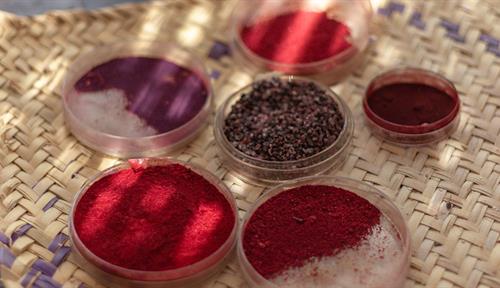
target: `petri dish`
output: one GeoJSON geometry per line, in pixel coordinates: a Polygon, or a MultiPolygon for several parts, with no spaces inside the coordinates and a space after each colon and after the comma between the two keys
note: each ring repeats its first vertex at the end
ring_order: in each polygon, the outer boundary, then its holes
{"type": "MultiPolygon", "coordinates": [[[[277,183],[302,177],[320,174],[326,171],[336,169],[342,165],[348,154],[353,135],[354,121],[350,110],[344,101],[329,88],[315,81],[295,76],[283,75],[285,76],[266,75],[232,94],[219,108],[216,114],[214,129],[214,136],[219,149],[219,155],[230,169],[238,173],[241,177],[258,185],[277,183]],[[269,83],[275,81],[279,82],[283,85],[290,83],[294,85],[311,85],[310,90],[322,91],[334,103],[343,121],[336,138],[315,153],[304,155],[300,158],[289,160],[285,158],[271,160],[247,153],[238,148],[225,132],[226,121],[241,99],[253,91],[254,87],[260,83],[265,82],[269,83]]],[[[251,131],[259,141],[272,141],[272,132],[267,132],[263,131],[251,131]]],[[[275,112],[271,110],[258,112],[258,119],[269,119],[262,122],[267,126],[266,121],[273,121],[271,115],[282,108],[279,104],[275,112]]],[[[320,121],[314,121],[309,124],[322,124],[321,130],[337,124],[324,119],[320,121]]],[[[300,100],[289,106],[284,110],[295,113],[297,108],[303,104],[300,100]]],[[[299,131],[306,131],[307,127],[297,126],[299,131]]],[[[245,103],[250,106],[263,107],[259,104],[245,103]]],[[[290,149],[299,150],[294,143],[290,149]]],[[[242,116],[237,118],[243,122],[246,116],[242,116]]],[[[273,127],[266,127],[272,131],[273,127]]],[[[299,141],[305,139],[293,139],[299,141]]],[[[301,117],[298,112],[297,117],[301,117]]],[[[253,119],[248,121],[252,123],[253,119]]]]}
{"type": "Polygon", "coordinates": [[[238,240],[238,258],[244,276],[250,287],[336,287],[391,288],[402,287],[409,267],[410,245],[410,236],[404,219],[395,205],[381,192],[368,184],[347,178],[327,176],[311,176],[291,181],[271,189],[261,196],[245,215],[238,240]]]}
{"type": "Polygon", "coordinates": [[[89,181],[75,197],[69,216],[70,239],[72,244],[72,249],[79,263],[99,281],[111,287],[198,287],[224,267],[233,254],[237,236],[238,218],[236,202],[228,188],[215,176],[203,168],[180,161],[166,158],[143,158],[133,159],[105,170],[89,181]]]}
{"type": "Polygon", "coordinates": [[[362,52],[367,48],[370,32],[370,25],[373,13],[370,1],[345,1],[341,0],[311,1],[306,0],[290,1],[259,0],[261,1],[239,1],[233,11],[232,40],[231,44],[237,60],[248,70],[253,71],[271,70],[294,75],[308,75],[327,82],[334,82],[345,76],[358,65],[362,52]]]}
{"type": "Polygon", "coordinates": [[[456,128],[460,120],[460,98],[452,82],[433,72],[416,68],[397,68],[382,74],[373,79],[366,90],[363,105],[363,109],[366,122],[375,135],[389,142],[406,146],[424,145],[441,140],[449,136],[456,128]]]}
{"type": "Polygon", "coordinates": [[[142,41],[133,41],[125,43],[121,43],[98,47],[88,53],[81,56],[71,64],[66,74],[63,85],[63,102],[66,122],[73,135],[84,144],[97,151],[114,156],[126,158],[155,156],[177,149],[195,138],[205,125],[212,110],[213,95],[211,85],[202,62],[190,52],[174,44],[142,41]]]}

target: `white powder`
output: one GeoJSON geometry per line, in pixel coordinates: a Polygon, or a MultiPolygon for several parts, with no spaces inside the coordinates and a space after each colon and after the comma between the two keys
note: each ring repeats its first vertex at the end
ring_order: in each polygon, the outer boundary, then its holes
{"type": "Polygon", "coordinates": [[[352,249],[347,249],[333,256],[319,259],[313,259],[305,265],[299,268],[289,269],[277,277],[270,280],[280,287],[292,287],[297,288],[304,287],[312,287],[379,288],[392,287],[397,284],[395,282],[402,272],[401,268],[405,260],[403,253],[401,240],[398,239],[398,233],[390,222],[382,215],[380,224],[375,227],[372,232],[359,246],[352,249]]]}
{"type": "Polygon", "coordinates": [[[129,137],[141,137],[155,135],[159,133],[152,127],[148,126],[145,121],[135,114],[126,109],[128,101],[123,91],[116,89],[109,89],[95,92],[76,92],[70,99],[69,104],[73,106],[71,109],[77,118],[85,123],[89,126],[99,131],[118,136],[129,137]]]}

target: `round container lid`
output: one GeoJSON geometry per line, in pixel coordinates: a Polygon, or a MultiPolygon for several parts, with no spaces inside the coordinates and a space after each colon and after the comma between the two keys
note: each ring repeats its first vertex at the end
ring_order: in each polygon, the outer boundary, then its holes
{"type": "Polygon", "coordinates": [[[420,144],[437,140],[449,134],[457,124],[460,108],[460,101],[457,91],[451,82],[439,75],[429,71],[415,68],[402,68],[389,71],[378,76],[371,81],[365,93],[363,108],[367,121],[376,133],[391,141],[412,144],[420,144]]]}

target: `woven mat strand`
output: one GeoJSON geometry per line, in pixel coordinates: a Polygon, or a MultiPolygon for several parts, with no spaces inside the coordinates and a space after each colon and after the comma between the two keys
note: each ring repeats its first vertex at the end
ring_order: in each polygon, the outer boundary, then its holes
{"type": "MultiPolygon", "coordinates": [[[[352,151],[346,163],[337,174],[372,183],[390,196],[406,216],[412,235],[412,263],[406,287],[500,287],[500,80],[500,4],[499,0],[479,1],[409,1],[380,3],[376,26],[377,33],[362,66],[340,84],[333,87],[348,103],[356,117],[356,133],[352,151]],[[405,149],[385,143],[373,137],[361,120],[360,101],[367,83],[382,70],[402,64],[426,68],[443,74],[456,84],[464,104],[459,128],[451,138],[433,146],[405,149]]],[[[176,42],[193,49],[207,62],[216,93],[216,101],[219,105],[231,92],[251,81],[251,76],[244,73],[232,62],[227,45],[226,23],[234,1],[186,1],[180,0],[119,6],[94,12],[82,11],[60,12],[28,18],[0,14],[0,277],[5,287],[102,287],[91,276],[76,265],[69,248],[67,221],[72,197],[88,178],[119,161],[96,153],[77,142],[64,125],[59,85],[70,62],[82,53],[102,44],[141,38],[176,42]]],[[[242,215],[264,190],[245,183],[224,167],[217,155],[210,126],[196,141],[174,155],[180,159],[201,164],[223,179],[235,194],[242,215]]],[[[208,287],[240,287],[244,285],[237,265],[234,260],[208,287]]]]}

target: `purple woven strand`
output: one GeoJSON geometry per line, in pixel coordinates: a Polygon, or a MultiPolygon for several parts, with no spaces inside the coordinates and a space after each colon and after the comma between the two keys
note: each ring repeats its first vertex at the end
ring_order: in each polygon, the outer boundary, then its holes
{"type": "Polygon", "coordinates": [[[33,263],[32,268],[46,275],[51,276],[54,274],[57,269],[57,268],[54,264],[44,261],[40,259],[38,259],[33,263]]]}
{"type": "Polygon", "coordinates": [[[214,59],[214,60],[218,60],[224,56],[227,56],[231,54],[230,48],[229,47],[226,43],[219,41],[215,41],[211,48],[210,53],[209,51],[208,57],[214,59]]]}
{"type": "Polygon", "coordinates": [[[441,19],[440,24],[443,27],[447,30],[446,36],[456,42],[463,43],[465,42],[465,37],[459,34],[460,25],[458,24],[445,19],[441,19]]]}
{"type": "Polygon", "coordinates": [[[63,286],[57,282],[50,277],[42,274],[34,281],[33,287],[46,288],[59,288],[63,286]]]}
{"type": "Polygon", "coordinates": [[[49,250],[54,253],[56,250],[63,246],[68,239],[69,238],[66,234],[60,233],[56,235],[50,244],[49,243],[48,250],[49,250]]]}
{"type": "Polygon", "coordinates": [[[15,260],[16,257],[15,256],[8,248],[0,247],[0,264],[4,265],[10,268],[15,260]]]}
{"type": "Polygon", "coordinates": [[[481,34],[479,38],[479,40],[486,42],[488,46],[492,47],[496,47],[499,46],[500,42],[500,40],[490,35],[486,34],[481,34]]]}
{"type": "MultiPolygon", "coordinates": [[[[447,31],[446,36],[452,40],[459,43],[465,43],[466,41],[465,36],[460,35],[460,24],[452,22],[446,19],[441,18],[439,24],[441,26],[447,31]]],[[[484,33],[479,36],[479,41],[487,42],[487,51],[499,57],[500,57],[500,40],[490,35],[484,33]]],[[[388,3],[385,7],[380,7],[376,12],[387,17],[391,17],[394,12],[402,13],[405,9],[407,7],[403,4],[398,2],[393,1],[388,3]]],[[[426,22],[422,19],[422,15],[420,11],[414,11],[409,20],[408,24],[417,28],[421,30],[425,30],[426,26],[426,22]]]]}
{"type": "Polygon", "coordinates": [[[494,54],[498,57],[500,57],[500,48],[491,46],[487,48],[487,52],[488,51],[494,54]]]}
{"type": "Polygon", "coordinates": [[[8,237],[0,231],[0,242],[8,246],[10,246],[10,242],[9,237],[8,237]]]}
{"type": "Polygon", "coordinates": [[[456,42],[465,43],[465,37],[454,32],[449,32],[445,35],[450,38],[456,42]]]}
{"type": "Polygon", "coordinates": [[[59,199],[58,197],[56,197],[52,198],[50,201],[49,200],[46,204],[42,209],[44,212],[51,208],[59,199]]]}
{"type": "Polygon", "coordinates": [[[221,74],[221,72],[219,70],[213,69],[210,74],[210,77],[215,80],[219,78],[221,74]]]}
{"type": "Polygon", "coordinates": [[[21,282],[21,285],[24,287],[28,287],[32,280],[38,273],[36,270],[32,269],[30,269],[28,273],[26,273],[21,282]]]}
{"type": "Polygon", "coordinates": [[[459,24],[455,23],[452,22],[445,19],[441,19],[440,25],[445,28],[448,32],[453,32],[458,33],[460,28],[459,24]]]}
{"type": "Polygon", "coordinates": [[[382,7],[378,9],[377,12],[378,14],[386,16],[390,16],[392,13],[392,11],[385,7],[382,7]]]}
{"type": "Polygon", "coordinates": [[[426,26],[425,22],[422,21],[422,16],[421,12],[417,11],[415,11],[412,15],[410,19],[409,24],[421,30],[425,30],[426,26]]]}
{"type": "Polygon", "coordinates": [[[14,242],[20,237],[24,235],[27,231],[33,227],[31,224],[23,224],[19,229],[12,233],[11,237],[12,241],[13,242],[14,242]]]}
{"type": "Polygon", "coordinates": [[[67,246],[62,246],[64,247],[59,248],[54,254],[53,258],[51,262],[53,265],[58,266],[64,261],[69,254],[71,250],[71,248],[67,246]]]}
{"type": "Polygon", "coordinates": [[[390,17],[394,12],[402,13],[405,9],[405,5],[403,3],[395,2],[390,2],[384,7],[379,8],[377,11],[379,14],[390,17]]]}
{"type": "Polygon", "coordinates": [[[403,3],[395,2],[391,2],[390,1],[389,6],[392,11],[401,13],[404,12],[405,8],[405,5],[403,3]]]}

